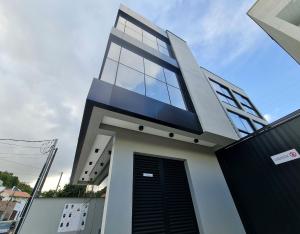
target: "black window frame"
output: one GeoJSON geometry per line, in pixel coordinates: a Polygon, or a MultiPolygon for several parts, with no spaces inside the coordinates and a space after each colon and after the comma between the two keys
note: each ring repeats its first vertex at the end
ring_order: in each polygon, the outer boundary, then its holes
{"type": "MultiPolygon", "coordinates": [[[[150,34],[158,39],[159,39],[165,43],[166,43],[167,47],[167,48],[163,46],[162,47],[168,50],[169,55],[167,55],[159,50],[160,45],[157,40],[156,42],[157,46],[158,46],[156,50],[160,53],[164,54],[169,57],[173,59],[175,59],[174,53],[173,52],[169,41],[168,38],[165,37],[159,33],[152,29],[146,25],[127,14],[122,11],[119,10],[114,26],[116,28],[117,28],[118,22],[120,17],[121,17],[143,30],[150,34]]],[[[143,40],[143,34],[142,36],[142,40],[141,42],[146,45],[143,40]]],[[[128,34],[127,34],[127,35],[131,36],[128,34]]],[[[125,26],[126,28],[126,25],[125,26]]]]}
{"type": "Polygon", "coordinates": [[[213,84],[212,85],[212,86],[214,90],[217,94],[222,96],[226,98],[226,99],[230,99],[234,104],[235,102],[235,105],[230,104],[232,103],[226,102],[222,100],[218,97],[218,98],[220,101],[225,103],[236,108],[240,109],[240,108],[237,102],[231,93],[229,89],[229,88],[210,78],[209,77],[210,82],[215,84],[220,86],[222,88],[220,89],[225,89],[229,94],[230,96],[227,95],[219,91],[214,88],[213,84]]]}
{"type": "MultiPolygon", "coordinates": [[[[232,111],[228,110],[227,109],[229,116],[229,118],[232,123],[238,131],[240,133],[242,133],[246,135],[252,134],[253,132],[257,130],[255,126],[253,126],[253,125],[248,117],[244,116],[232,111]],[[230,114],[231,114],[235,115],[241,119],[245,120],[248,123],[252,130],[252,132],[244,131],[246,130],[242,129],[238,128],[238,127],[235,123],[230,116],[230,114]]],[[[241,122],[243,125],[245,124],[241,121],[241,122]]],[[[248,128],[246,127],[245,127],[246,129],[248,128]]],[[[242,137],[244,137],[243,135],[242,137]]]]}
{"type": "MultiPolygon", "coordinates": [[[[185,83],[181,73],[180,69],[165,61],[133,45],[126,41],[111,34],[109,38],[105,53],[100,71],[98,79],[102,80],[101,79],[101,76],[103,72],[106,60],[107,59],[113,60],[109,58],[108,57],[108,53],[112,42],[113,43],[114,43],[121,47],[131,51],[132,52],[143,57],[144,58],[149,60],[154,63],[175,73],[176,73],[177,78],[179,85],[179,89],[181,92],[185,106],[185,109],[181,109],[183,110],[191,112],[196,113],[195,109],[192,102],[185,83]]],[[[172,106],[176,107],[176,106],[169,104],[172,106]]]]}
{"type": "Polygon", "coordinates": [[[235,96],[235,97],[242,107],[244,111],[254,116],[262,118],[262,117],[255,107],[254,106],[252,102],[251,103],[250,99],[235,91],[233,91],[233,92],[235,96]],[[257,113],[255,114],[254,114],[248,111],[247,108],[251,109],[254,113],[257,113]],[[246,103],[242,102],[241,99],[246,101],[246,103]]]}

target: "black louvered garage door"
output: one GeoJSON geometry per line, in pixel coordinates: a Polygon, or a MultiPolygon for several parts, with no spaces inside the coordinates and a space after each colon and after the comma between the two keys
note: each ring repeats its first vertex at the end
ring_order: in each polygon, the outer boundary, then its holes
{"type": "Polygon", "coordinates": [[[145,156],[135,155],[134,160],[134,172],[133,195],[133,208],[132,231],[133,234],[171,234],[175,233],[182,234],[195,234],[199,232],[192,201],[183,161],[172,160],[145,156]]]}

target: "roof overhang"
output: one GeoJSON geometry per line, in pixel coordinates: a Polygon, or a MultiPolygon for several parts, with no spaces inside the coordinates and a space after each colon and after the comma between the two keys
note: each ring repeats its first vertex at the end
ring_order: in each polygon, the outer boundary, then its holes
{"type": "Polygon", "coordinates": [[[141,131],[140,126],[143,126],[142,133],[170,138],[170,133],[174,133],[172,139],[191,143],[209,147],[223,146],[232,142],[232,139],[221,139],[213,134],[203,133],[202,129],[195,113],[180,109],[119,87],[114,86],[106,82],[94,78],[87,98],[78,141],[73,167],[71,178],[71,183],[76,184],[98,184],[108,175],[108,171],[111,153],[114,140],[114,132],[109,131],[102,128],[104,124],[135,131],[141,131]]]}

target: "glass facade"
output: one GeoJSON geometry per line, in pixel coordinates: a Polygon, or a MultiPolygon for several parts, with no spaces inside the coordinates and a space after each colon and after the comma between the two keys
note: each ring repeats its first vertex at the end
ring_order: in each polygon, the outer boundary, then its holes
{"type": "Polygon", "coordinates": [[[170,47],[167,43],[156,37],[127,20],[120,16],[119,16],[116,28],[125,33],[140,41],[149,46],[159,51],[164,54],[169,56],[172,57],[170,51],[170,47]]]}
{"type": "Polygon", "coordinates": [[[111,43],[106,61],[105,62],[101,76],[101,80],[105,81],[112,84],[152,98],[179,108],[186,110],[186,106],[184,100],[178,80],[178,75],[174,72],[167,69],[129,50],[114,43],[111,43]]]}
{"type": "Polygon", "coordinates": [[[237,104],[229,90],[224,86],[218,83],[213,80],[210,80],[211,83],[218,96],[218,97],[221,101],[233,106],[239,108],[237,104]]]}
{"type": "Polygon", "coordinates": [[[248,119],[241,116],[237,114],[232,112],[228,112],[230,118],[233,123],[238,130],[240,134],[242,137],[247,135],[253,132],[254,130],[250,123],[250,121],[248,119]]]}
{"type": "Polygon", "coordinates": [[[255,126],[256,130],[258,130],[264,127],[265,125],[262,124],[256,121],[253,121],[255,126]]]}
{"type": "Polygon", "coordinates": [[[260,117],[258,113],[254,107],[246,97],[244,97],[241,95],[235,92],[234,93],[234,94],[241,104],[244,110],[249,113],[258,117],[260,117]]]}

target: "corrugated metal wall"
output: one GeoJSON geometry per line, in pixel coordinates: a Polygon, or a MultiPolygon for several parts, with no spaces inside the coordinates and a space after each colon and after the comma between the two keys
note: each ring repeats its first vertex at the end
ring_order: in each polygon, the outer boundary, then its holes
{"type": "Polygon", "coordinates": [[[54,234],[58,233],[58,228],[65,205],[69,203],[88,203],[89,205],[86,221],[85,229],[81,231],[69,232],[65,232],[63,233],[73,234],[77,233],[86,234],[99,234],[101,226],[103,209],[104,205],[104,198],[39,198],[35,199],[31,207],[23,225],[20,231],[20,234],[54,234]]]}
{"type": "Polygon", "coordinates": [[[223,172],[242,220],[247,233],[256,234],[293,234],[300,233],[300,159],[293,160],[276,166],[270,157],[294,148],[300,153],[300,117],[299,112],[294,113],[286,118],[276,122],[266,129],[261,131],[257,134],[230,146],[218,151],[217,156],[223,172]]]}

